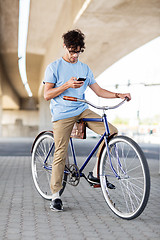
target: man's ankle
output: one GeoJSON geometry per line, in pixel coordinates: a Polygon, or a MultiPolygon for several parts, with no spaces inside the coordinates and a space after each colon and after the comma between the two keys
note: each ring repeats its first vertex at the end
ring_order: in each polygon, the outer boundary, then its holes
{"type": "Polygon", "coordinates": [[[61,199],[59,192],[60,191],[57,192],[53,194],[52,195],[52,201],[56,199],[61,199]]]}

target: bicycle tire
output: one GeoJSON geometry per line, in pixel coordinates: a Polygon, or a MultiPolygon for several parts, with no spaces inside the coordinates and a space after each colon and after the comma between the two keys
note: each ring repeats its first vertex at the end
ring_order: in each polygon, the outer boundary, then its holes
{"type": "Polygon", "coordinates": [[[108,144],[108,148],[110,153],[111,161],[116,172],[119,175],[116,177],[110,166],[109,157],[107,153],[107,148],[105,147],[101,156],[100,163],[100,168],[99,172],[100,176],[101,187],[105,200],[110,208],[115,214],[121,218],[128,220],[133,219],[137,217],[142,213],[146,206],[149,198],[150,190],[150,176],[149,169],[147,161],[143,152],[137,143],[130,138],[125,136],[116,136],[110,140],[108,144]],[[114,185],[116,189],[111,189],[107,187],[107,180],[114,185]]]}
{"type": "MultiPolygon", "coordinates": [[[[54,142],[54,137],[52,133],[50,132],[45,132],[37,138],[32,151],[32,161],[31,163],[32,175],[35,186],[38,192],[41,196],[47,200],[51,200],[52,199],[52,195],[50,187],[50,183],[52,168],[53,157],[54,151],[54,146],[50,153],[45,164],[44,163],[45,160],[50,150],[52,145],[54,142]]],[[[61,196],[65,188],[67,179],[67,175],[64,171],[63,181],[62,186],[63,184],[63,188],[59,191],[61,196]]]]}

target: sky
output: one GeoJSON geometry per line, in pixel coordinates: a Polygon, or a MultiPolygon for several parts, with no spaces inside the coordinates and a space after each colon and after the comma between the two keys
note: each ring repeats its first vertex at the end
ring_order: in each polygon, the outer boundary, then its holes
{"type": "MultiPolygon", "coordinates": [[[[160,85],[152,86],[146,86],[143,84],[160,84],[160,37],[158,37],[124,57],[104,71],[103,73],[96,78],[97,83],[102,87],[108,90],[115,92],[125,93],[130,92],[132,97],[132,100],[121,107],[115,110],[111,110],[109,114],[111,118],[115,118],[115,116],[124,117],[131,119],[136,119],[138,112],[140,119],[152,118],[156,115],[160,115],[160,85]],[[118,88],[114,87],[118,84],[118,88]],[[127,85],[130,83],[130,86],[127,85]]],[[[98,99],[89,89],[86,94],[86,99],[90,100],[90,101],[94,100],[94,103],[102,105],[112,105],[116,104],[119,99],[114,100],[102,99],[98,99]]]]}

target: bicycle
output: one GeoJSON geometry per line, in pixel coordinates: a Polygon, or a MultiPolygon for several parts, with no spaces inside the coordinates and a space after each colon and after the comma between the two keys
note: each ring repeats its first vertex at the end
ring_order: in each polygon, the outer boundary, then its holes
{"type": "MultiPolygon", "coordinates": [[[[84,169],[104,139],[104,143],[99,155],[98,164],[98,170],[100,181],[99,187],[101,187],[104,198],[110,209],[118,216],[123,219],[131,220],[137,217],[142,213],[146,206],[149,198],[150,190],[150,177],[149,168],[144,153],[136,142],[127,136],[110,136],[106,113],[105,112],[106,110],[115,109],[122,105],[122,104],[128,100],[127,98],[116,105],[111,107],[107,106],[102,107],[96,106],[88,101],[83,99],[79,99],[65,96],[64,100],[78,101],[87,103],[95,108],[103,110],[102,118],[94,119],[84,118],[83,121],[99,121],[104,123],[105,128],[105,132],[86,159],[84,163],[80,168],[78,167],[72,138],[70,138],[70,147],[74,161],[71,165],[69,161],[69,157],[66,158],[66,166],[64,172],[63,183],[63,187],[60,194],[62,194],[67,183],[77,187],[82,176],[87,180],[87,179],[83,172],[84,169]]],[[[40,195],[47,200],[51,200],[50,181],[51,174],[54,149],[54,136],[52,131],[44,131],[39,134],[35,140],[32,147],[32,174],[35,186],[40,195]]],[[[94,187],[98,187],[95,184],[94,187]]]]}

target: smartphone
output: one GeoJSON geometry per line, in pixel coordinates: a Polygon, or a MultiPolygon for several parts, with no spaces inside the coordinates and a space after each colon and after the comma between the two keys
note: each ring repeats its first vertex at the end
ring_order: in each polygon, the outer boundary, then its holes
{"type": "Polygon", "coordinates": [[[85,78],[78,78],[77,81],[85,81],[87,79],[85,78]]]}

